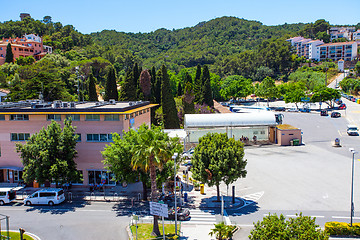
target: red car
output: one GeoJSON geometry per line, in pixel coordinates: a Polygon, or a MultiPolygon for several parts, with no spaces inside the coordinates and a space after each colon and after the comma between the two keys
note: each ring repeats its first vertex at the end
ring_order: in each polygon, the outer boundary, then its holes
{"type": "Polygon", "coordinates": [[[340,104],[341,105],[337,108],[340,110],[346,109],[346,105],[344,103],[340,104]]]}

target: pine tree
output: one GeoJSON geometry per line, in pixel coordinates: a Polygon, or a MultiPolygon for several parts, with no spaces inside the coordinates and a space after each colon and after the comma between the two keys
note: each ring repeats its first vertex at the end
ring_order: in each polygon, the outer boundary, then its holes
{"type": "Polygon", "coordinates": [[[140,75],[140,88],[143,96],[142,100],[144,100],[149,101],[151,96],[151,76],[148,70],[146,69],[147,70],[143,70],[140,75]]]}
{"type": "Polygon", "coordinates": [[[124,81],[121,87],[120,100],[123,101],[135,101],[136,99],[136,89],[134,85],[133,78],[133,71],[130,69],[128,69],[126,73],[124,81]]]}
{"type": "Polygon", "coordinates": [[[10,63],[14,62],[14,56],[12,50],[11,44],[9,43],[7,44],[6,53],[6,57],[5,62],[10,63]]]}
{"type": "Polygon", "coordinates": [[[105,101],[109,101],[111,99],[115,99],[117,102],[118,98],[118,94],[116,80],[116,75],[114,67],[110,66],[108,69],[106,81],[105,86],[105,94],[104,99],[105,101]]]}
{"type": "Polygon", "coordinates": [[[177,129],[180,127],[179,123],[179,119],[177,115],[177,111],[175,102],[172,93],[170,85],[169,77],[165,66],[164,64],[161,68],[162,81],[161,88],[161,103],[163,111],[164,117],[164,128],[167,129],[177,129]]]}
{"type": "Polygon", "coordinates": [[[201,74],[201,66],[199,65],[197,65],[196,75],[194,80],[194,84],[193,91],[194,89],[195,102],[200,103],[200,102],[202,98],[202,91],[201,74]]]}
{"type": "Polygon", "coordinates": [[[185,91],[184,95],[182,99],[184,108],[184,114],[193,114],[195,113],[194,100],[195,99],[193,91],[192,84],[189,82],[187,82],[185,86],[185,91]]]}
{"type": "Polygon", "coordinates": [[[203,68],[201,79],[202,85],[201,103],[205,103],[207,105],[211,107],[213,107],[213,100],[211,87],[210,78],[210,74],[207,66],[205,65],[203,68]]]}
{"type": "Polygon", "coordinates": [[[98,101],[98,97],[97,95],[96,88],[95,79],[92,73],[90,73],[89,78],[88,89],[89,97],[89,101],[98,101]]]}
{"type": "Polygon", "coordinates": [[[178,83],[177,92],[177,96],[182,96],[183,95],[183,91],[182,87],[181,82],[178,83]]]}

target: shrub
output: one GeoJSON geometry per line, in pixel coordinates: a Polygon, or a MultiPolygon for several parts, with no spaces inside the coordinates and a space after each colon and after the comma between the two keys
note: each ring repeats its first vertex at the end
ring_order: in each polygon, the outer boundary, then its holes
{"type": "Polygon", "coordinates": [[[325,225],[325,230],[329,235],[333,235],[350,236],[360,236],[360,223],[353,223],[352,227],[351,228],[349,223],[339,222],[327,222],[325,225]]]}

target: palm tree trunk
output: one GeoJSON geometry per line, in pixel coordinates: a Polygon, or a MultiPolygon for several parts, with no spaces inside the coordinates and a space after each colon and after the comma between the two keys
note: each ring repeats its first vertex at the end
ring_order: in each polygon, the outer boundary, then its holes
{"type": "MultiPolygon", "coordinates": [[[[149,165],[150,171],[151,189],[151,201],[157,201],[157,195],[156,176],[156,170],[155,166],[153,162],[153,156],[150,156],[150,160],[149,165]]],[[[151,234],[152,236],[156,236],[160,235],[160,233],[158,223],[158,216],[155,216],[154,214],[153,230],[151,234]]]]}

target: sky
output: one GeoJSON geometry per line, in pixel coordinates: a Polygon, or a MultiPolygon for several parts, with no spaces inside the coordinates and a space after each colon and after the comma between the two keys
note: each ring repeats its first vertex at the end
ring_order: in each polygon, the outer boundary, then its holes
{"type": "Polygon", "coordinates": [[[285,0],[186,0],[179,1],[165,0],[95,0],[39,0],[27,1],[21,0],[13,1],[1,0],[0,21],[19,20],[20,13],[30,13],[33,19],[42,20],[44,16],[51,16],[54,22],[60,22],[64,25],[72,24],[78,31],[87,34],[93,32],[98,32],[106,29],[124,32],[142,33],[154,31],[160,28],[165,28],[170,30],[194,26],[201,22],[224,16],[230,16],[259,21],[266,25],[280,25],[286,23],[296,23],[301,22],[305,23],[314,22],[318,19],[325,19],[333,25],[349,24],[354,25],[360,22],[360,0],[303,0],[299,1],[285,0]]]}

